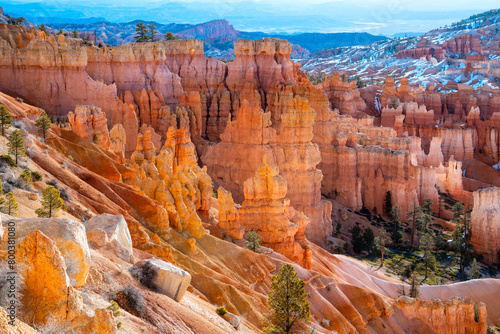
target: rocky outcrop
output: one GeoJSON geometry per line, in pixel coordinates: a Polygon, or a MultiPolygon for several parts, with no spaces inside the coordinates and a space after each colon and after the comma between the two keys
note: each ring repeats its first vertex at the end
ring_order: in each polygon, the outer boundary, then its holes
{"type": "Polygon", "coordinates": [[[73,112],[69,112],[67,116],[73,131],[80,137],[92,141],[106,149],[110,149],[110,136],[108,131],[106,115],[100,110],[102,109],[92,106],[82,106],[78,105],[73,112]]]}
{"type": "Polygon", "coordinates": [[[116,333],[116,326],[111,312],[103,309],[96,309],[93,317],[88,316],[83,309],[82,299],[70,283],[66,272],[68,271],[66,266],[67,260],[64,260],[55,243],[40,231],[34,230],[26,235],[17,247],[18,265],[19,271],[18,275],[24,279],[24,287],[21,292],[24,317],[37,325],[45,324],[51,320],[61,323],[60,327],[67,331],[77,330],[82,333],[116,333]]]}
{"type": "Polygon", "coordinates": [[[191,282],[191,275],[187,272],[167,262],[153,258],[137,262],[130,270],[133,276],[137,278],[141,283],[154,290],[162,293],[168,296],[178,302],[180,302],[191,282]]]}
{"type": "Polygon", "coordinates": [[[287,191],[287,181],[279,175],[279,167],[266,164],[265,158],[262,165],[257,170],[254,177],[244,181],[244,193],[245,199],[239,211],[239,221],[246,231],[256,230],[260,236],[263,246],[271,248],[276,251],[301,264],[306,268],[311,268],[311,251],[305,237],[305,232],[309,219],[301,212],[296,211],[290,204],[290,200],[285,198],[287,191]]]}
{"type": "Polygon", "coordinates": [[[218,221],[218,226],[223,229],[225,234],[229,235],[238,240],[242,240],[245,230],[243,226],[242,228],[240,224],[239,217],[238,208],[234,201],[230,192],[225,190],[222,186],[220,186],[217,193],[218,207],[219,218],[218,221]]]}
{"type": "Polygon", "coordinates": [[[472,242],[475,251],[484,256],[484,260],[492,265],[500,260],[500,209],[499,205],[500,201],[500,188],[496,187],[491,187],[486,189],[482,189],[474,192],[474,204],[471,216],[472,226],[472,242]]]}
{"type": "Polygon", "coordinates": [[[360,92],[356,90],[357,86],[355,81],[350,82],[346,81],[342,81],[339,75],[335,74],[324,82],[321,87],[330,100],[331,108],[339,110],[340,114],[346,114],[355,117],[366,110],[366,105],[364,101],[360,96],[360,92]]]}
{"type": "Polygon", "coordinates": [[[126,157],[125,156],[126,146],[126,133],[124,128],[122,124],[118,124],[114,126],[113,127],[109,132],[110,140],[110,145],[109,150],[117,155],[122,158],[126,157]]]}
{"type": "Polygon", "coordinates": [[[446,303],[441,302],[440,300],[434,301],[423,301],[406,297],[402,297],[395,301],[394,307],[396,317],[399,312],[405,313],[408,317],[408,327],[418,327],[420,331],[427,333],[435,333],[448,334],[485,333],[487,328],[486,315],[486,307],[484,303],[477,304],[470,299],[463,299],[455,297],[446,303]]]}
{"type": "Polygon", "coordinates": [[[450,53],[457,54],[464,56],[469,54],[473,52],[482,53],[481,41],[477,38],[471,35],[467,34],[462,34],[457,36],[453,39],[446,41],[441,45],[443,49],[450,53]]]}
{"type": "Polygon", "coordinates": [[[129,261],[133,258],[132,239],[126,222],[123,216],[106,214],[102,214],[93,217],[84,223],[87,235],[95,230],[101,230],[105,232],[105,236],[100,240],[104,243],[98,246],[103,246],[108,243],[112,243],[118,248],[120,257],[125,261],[129,261]]]}
{"type": "MultiPolygon", "coordinates": [[[[50,218],[38,218],[28,219],[13,218],[3,221],[4,228],[10,223],[15,225],[16,232],[15,239],[19,240],[25,237],[32,231],[40,231],[51,239],[55,244],[62,255],[65,265],[65,269],[74,287],[80,287],[85,285],[89,271],[91,258],[85,231],[83,224],[70,219],[50,218]]],[[[6,249],[7,243],[7,235],[4,235],[2,243],[2,249],[6,249]]]]}
{"type": "Polygon", "coordinates": [[[232,192],[236,201],[241,202],[243,198],[242,187],[243,182],[252,176],[257,169],[262,158],[266,156],[270,164],[279,166],[281,173],[288,183],[288,194],[291,204],[308,216],[311,222],[306,233],[311,240],[323,243],[331,232],[331,220],[329,214],[331,208],[328,203],[322,201],[320,191],[322,175],[316,167],[320,160],[320,153],[318,147],[311,142],[315,112],[302,97],[286,99],[286,107],[282,109],[281,122],[276,125],[280,133],[271,127],[271,113],[263,111],[258,103],[250,103],[244,99],[238,111],[237,120],[233,121],[229,117],[227,126],[221,137],[222,142],[214,146],[208,146],[201,159],[207,165],[209,174],[213,177],[216,185],[221,185],[232,192]],[[233,164],[238,161],[238,168],[233,164]]]}

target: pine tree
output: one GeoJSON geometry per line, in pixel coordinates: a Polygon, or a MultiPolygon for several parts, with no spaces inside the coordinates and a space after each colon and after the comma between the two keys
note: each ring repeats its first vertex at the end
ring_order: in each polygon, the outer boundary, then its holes
{"type": "Polygon", "coordinates": [[[46,138],[46,131],[52,127],[52,123],[50,119],[47,114],[43,111],[38,118],[35,124],[39,129],[38,128],[38,132],[40,132],[43,134],[44,142],[46,138]]]}
{"type": "Polygon", "coordinates": [[[41,24],[39,28],[39,30],[43,31],[45,34],[46,35],[48,35],[49,34],[44,24],[41,24]]]}
{"type": "Polygon", "coordinates": [[[9,153],[15,157],[15,163],[17,166],[18,160],[18,158],[24,156],[25,152],[24,141],[19,130],[14,130],[9,137],[9,141],[8,145],[9,153]]]}
{"type": "Polygon", "coordinates": [[[247,232],[245,236],[246,244],[246,248],[256,253],[260,253],[262,252],[261,247],[260,245],[261,241],[259,234],[254,230],[247,232]]]}
{"type": "Polygon", "coordinates": [[[387,234],[386,230],[381,228],[379,236],[375,238],[375,243],[376,247],[381,253],[381,263],[380,267],[383,267],[384,263],[384,256],[386,249],[386,245],[391,242],[391,239],[387,234]]]}
{"type": "Polygon", "coordinates": [[[399,227],[401,223],[400,221],[398,205],[394,205],[392,208],[390,215],[393,222],[393,228],[392,239],[395,246],[398,246],[401,242],[403,238],[403,235],[401,231],[399,231],[399,227]]]}
{"type": "Polygon", "coordinates": [[[1,132],[2,136],[5,136],[5,129],[6,129],[11,126],[12,120],[10,113],[9,113],[4,105],[0,105],[0,122],[1,132]]]}
{"type": "Polygon", "coordinates": [[[393,205],[392,202],[392,196],[391,191],[387,191],[385,196],[384,199],[384,204],[383,208],[384,214],[388,215],[390,217],[393,205]]]}
{"type": "Polygon", "coordinates": [[[167,40],[175,40],[178,38],[171,32],[167,32],[166,34],[165,32],[164,39],[167,40]]]}
{"type": "Polygon", "coordinates": [[[156,29],[156,26],[152,24],[150,24],[146,27],[148,27],[148,35],[149,41],[154,42],[156,42],[160,40],[159,33],[156,29]]]}
{"type": "Polygon", "coordinates": [[[421,217],[422,213],[421,208],[420,206],[416,206],[414,201],[413,208],[413,209],[407,212],[407,219],[409,223],[411,223],[410,245],[412,248],[414,245],[415,230],[421,225],[421,217]]]}
{"type": "Polygon", "coordinates": [[[305,282],[299,279],[292,265],[286,263],[274,277],[273,275],[271,289],[269,293],[268,306],[274,312],[266,316],[269,326],[264,329],[264,333],[291,333],[299,321],[309,321],[310,317],[310,305],[306,297],[305,288],[305,282]]]}
{"type": "Polygon", "coordinates": [[[60,197],[60,191],[53,186],[50,185],[45,188],[42,194],[43,199],[42,202],[42,207],[36,210],[35,212],[39,217],[46,218],[56,217],[61,207],[63,207],[64,201],[60,197]]]}
{"type": "Polygon", "coordinates": [[[76,29],[72,31],[72,37],[75,38],[79,38],[79,33],[76,29]]]}
{"type": "Polygon", "coordinates": [[[417,272],[412,272],[411,276],[410,277],[410,286],[409,297],[414,298],[418,298],[420,295],[420,283],[419,281],[417,272]]]}
{"type": "Polygon", "coordinates": [[[457,225],[452,235],[452,245],[459,259],[460,273],[464,273],[464,268],[466,264],[471,258],[474,249],[471,243],[471,222],[469,214],[465,209],[463,203],[457,202],[452,209],[453,213],[453,217],[452,221],[457,225]]]}
{"type": "Polygon", "coordinates": [[[134,37],[134,42],[138,43],[142,43],[147,42],[149,41],[148,30],[148,29],[144,23],[143,22],[139,22],[136,24],[135,31],[136,35],[134,37]]]}
{"type": "Polygon", "coordinates": [[[435,241],[433,236],[428,233],[426,233],[422,235],[420,242],[420,248],[423,252],[423,263],[425,270],[425,275],[424,280],[428,278],[429,270],[434,268],[436,263],[436,259],[432,253],[432,249],[435,245],[435,241]]]}
{"type": "Polygon", "coordinates": [[[472,263],[467,271],[467,277],[470,279],[477,279],[481,277],[481,272],[480,270],[481,268],[477,262],[475,258],[474,258],[472,263]]]}
{"type": "Polygon", "coordinates": [[[17,212],[19,208],[18,204],[12,192],[10,192],[5,195],[5,200],[2,206],[2,210],[1,211],[6,214],[13,216],[17,215],[17,212]]]}
{"type": "Polygon", "coordinates": [[[62,29],[62,28],[58,31],[57,35],[63,35],[64,33],[62,29]]]}

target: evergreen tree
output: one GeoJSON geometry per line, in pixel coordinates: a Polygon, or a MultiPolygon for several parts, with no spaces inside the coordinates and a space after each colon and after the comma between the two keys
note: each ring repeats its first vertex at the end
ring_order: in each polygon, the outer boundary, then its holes
{"type": "Polygon", "coordinates": [[[366,85],[360,77],[361,76],[356,76],[356,79],[358,88],[362,88],[367,86],[366,85]]]}
{"type": "Polygon", "coordinates": [[[39,30],[43,31],[45,34],[46,35],[48,35],[49,34],[44,24],[41,24],[39,28],[39,30]]]}
{"type": "Polygon", "coordinates": [[[46,218],[56,217],[61,207],[63,207],[64,202],[62,198],[60,198],[60,191],[53,186],[49,184],[44,190],[42,194],[42,207],[36,210],[35,212],[39,217],[46,218]]]}
{"type": "Polygon", "coordinates": [[[15,157],[15,163],[17,166],[18,160],[18,158],[24,156],[25,152],[24,141],[19,130],[14,130],[9,137],[9,141],[8,145],[9,153],[15,157]]]}
{"type": "Polygon", "coordinates": [[[167,32],[166,34],[165,32],[164,39],[167,40],[175,40],[178,38],[171,32],[167,32]]]}
{"type": "Polygon", "coordinates": [[[375,237],[374,233],[372,229],[368,227],[369,228],[365,228],[363,235],[364,245],[365,250],[366,250],[370,253],[372,253],[373,249],[375,246],[375,237]]]}
{"type": "Polygon", "coordinates": [[[1,132],[2,136],[5,136],[5,129],[6,129],[11,126],[12,120],[10,113],[9,113],[4,105],[0,105],[0,124],[1,132]]]}
{"type": "Polygon", "coordinates": [[[160,40],[159,33],[156,29],[156,26],[152,24],[150,24],[146,27],[148,27],[148,35],[149,41],[154,42],[156,42],[160,40]]]}
{"type": "Polygon", "coordinates": [[[254,230],[248,232],[245,236],[246,246],[247,249],[251,250],[256,253],[260,253],[262,252],[261,247],[260,245],[261,241],[259,234],[254,230]]]}
{"type": "Polygon", "coordinates": [[[421,227],[421,216],[422,214],[421,207],[415,205],[414,201],[413,208],[413,209],[407,212],[407,219],[410,224],[411,224],[410,245],[412,247],[414,246],[414,242],[415,232],[420,225],[421,227]]]}
{"type": "Polygon", "coordinates": [[[399,229],[401,222],[400,223],[399,210],[398,205],[394,205],[392,209],[390,215],[393,223],[393,227],[392,238],[393,242],[396,247],[402,242],[403,236],[402,232],[399,229]]]}
{"type": "Polygon", "coordinates": [[[420,295],[420,283],[419,281],[417,272],[413,272],[410,277],[410,286],[409,297],[414,298],[418,298],[420,295]]]}
{"type": "Polygon", "coordinates": [[[44,142],[46,138],[46,131],[52,127],[52,123],[50,119],[47,114],[43,111],[38,118],[35,124],[38,128],[38,132],[40,132],[43,134],[44,142]]]}
{"type": "Polygon", "coordinates": [[[384,199],[383,213],[389,216],[390,217],[393,205],[392,202],[392,195],[390,191],[387,191],[385,196],[384,199]]]}
{"type": "Polygon", "coordinates": [[[360,253],[364,248],[363,231],[357,224],[352,227],[350,231],[351,235],[351,242],[353,250],[356,253],[360,253]]]}
{"type": "Polygon", "coordinates": [[[57,35],[63,35],[64,33],[62,29],[62,28],[58,31],[57,35]]]}
{"type": "Polygon", "coordinates": [[[79,38],[79,33],[75,28],[72,32],[72,37],[75,38],[79,38]]]}
{"type": "Polygon", "coordinates": [[[477,279],[481,277],[480,267],[475,258],[474,258],[472,263],[467,271],[467,277],[470,279],[477,279]]]}
{"type": "Polygon", "coordinates": [[[138,43],[142,43],[147,42],[149,41],[148,30],[148,29],[144,23],[143,22],[139,22],[136,24],[135,31],[136,35],[134,37],[134,42],[138,43]]]}
{"type": "Polygon", "coordinates": [[[264,328],[264,333],[291,333],[299,321],[309,321],[310,317],[310,305],[306,298],[305,288],[305,282],[299,279],[292,265],[286,263],[274,277],[273,275],[271,289],[269,293],[268,306],[274,312],[266,316],[270,326],[264,328]]]}
{"type": "Polygon", "coordinates": [[[452,245],[459,260],[460,270],[459,268],[460,273],[464,273],[464,268],[466,264],[470,261],[472,254],[474,250],[471,241],[471,222],[469,214],[465,209],[463,203],[458,202],[452,207],[453,213],[453,217],[452,221],[457,225],[452,235],[452,245]]]}
{"type": "Polygon", "coordinates": [[[420,248],[423,252],[423,263],[425,270],[425,275],[424,280],[428,278],[429,270],[429,269],[433,270],[434,269],[436,264],[436,260],[433,254],[432,253],[432,249],[435,245],[435,241],[433,236],[428,233],[426,233],[422,235],[420,242],[420,248]]]}
{"type": "Polygon", "coordinates": [[[379,236],[375,238],[375,243],[376,247],[381,253],[381,263],[380,267],[383,267],[384,263],[384,256],[386,249],[386,245],[391,242],[391,239],[387,234],[386,230],[381,228],[379,236]]]}
{"type": "Polygon", "coordinates": [[[18,204],[12,192],[10,192],[5,195],[5,200],[2,206],[2,210],[1,211],[6,214],[13,216],[17,215],[17,212],[19,208],[18,204]]]}

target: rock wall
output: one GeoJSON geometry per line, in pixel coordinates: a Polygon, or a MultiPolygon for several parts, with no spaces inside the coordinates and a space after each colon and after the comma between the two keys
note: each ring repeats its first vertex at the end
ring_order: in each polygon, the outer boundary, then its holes
{"type": "Polygon", "coordinates": [[[500,201],[500,188],[496,187],[490,187],[490,188],[478,190],[473,193],[474,199],[474,204],[471,216],[472,224],[472,243],[476,252],[483,255],[485,261],[491,264],[500,261],[500,209],[499,205],[500,201]]]}

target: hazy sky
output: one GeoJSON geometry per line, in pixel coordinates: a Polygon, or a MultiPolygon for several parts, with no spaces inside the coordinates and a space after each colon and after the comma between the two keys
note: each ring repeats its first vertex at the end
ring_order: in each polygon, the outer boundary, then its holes
{"type": "Polygon", "coordinates": [[[500,7],[498,0],[421,0],[417,1],[405,0],[176,0],[172,1],[158,0],[120,0],[50,0],[46,1],[26,0],[3,0],[4,6],[13,5],[12,9],[18,13],[24,9],[23,3],[41,3],[45,10],[41,11],[32,10],[32,14],[43,12],[45,16],[63,17],[72,14],[76,18],[79,14],[83,17],[102,17],[109,21],[122,22],[136,19],[156,21],[162,23],[172,22],[181,23],[200,23],[216,19],[226,19],[239,30],[274,32],[313,32],[365,31],[374,34],[390,35],[401,32],[423,32],[455,22],[476,13],[500,7]]]}

